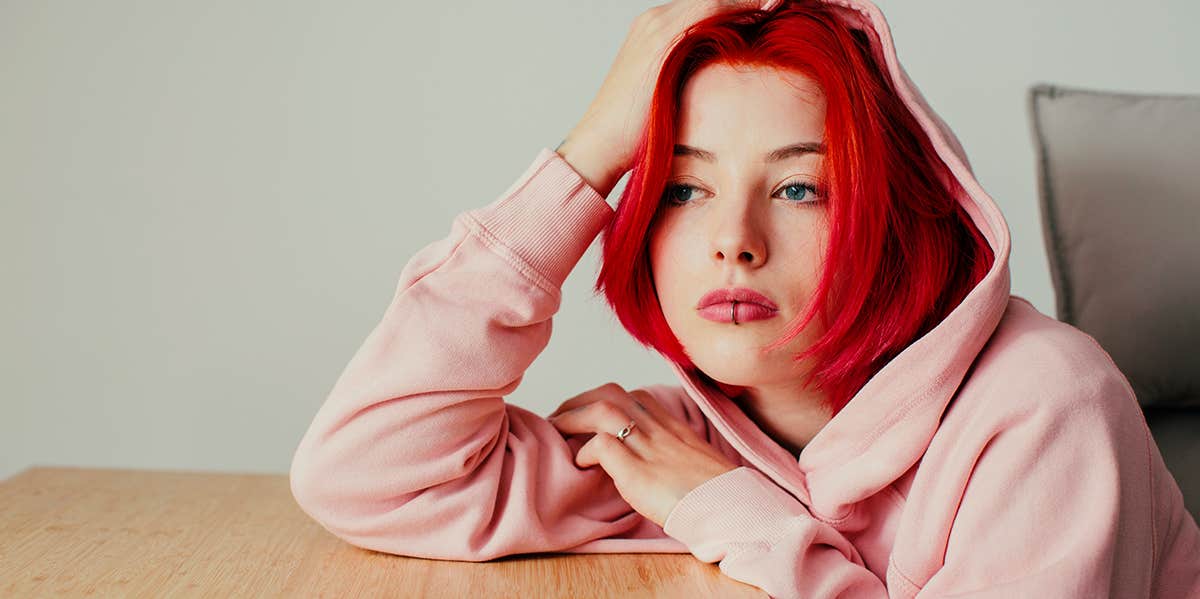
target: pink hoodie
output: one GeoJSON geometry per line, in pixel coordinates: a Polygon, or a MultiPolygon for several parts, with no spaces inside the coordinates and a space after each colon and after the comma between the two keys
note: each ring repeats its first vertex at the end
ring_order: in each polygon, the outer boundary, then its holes
{"type": "Polygon", "coordinates": [[[1156,446],[1128,382],[1091,336],[1045,315],[1009,291],[1009,229],[997,206],[976,181],[961,145],[900,67],[883,14],[866,0],[832,1],[847,8],[845,16],[876,35],[891,78],[968,194],[960,199],[997,256],[991,271],[952,313],[878,372],[806,446],[797,460],[765,434],[723,393],[675,367],[681,384],[645,387],[668,409],[740,466],[700,485],[679,501],[661,528],[629,507],[601,467],[579,469],[572,460],[586,439],[564,436],[542,416],[504,401],[548,342],[563,282],[614,213],[612,207],[555,152],[543,147],[523,174],[495,202],[457,215],[448,236],[419,250],[403,268],[392,302],[333,387],[295,452],[290,485],[300,507],[331,533],[361,548],[402,555],[476,562],[518,553],[689,552],[735,579],[761,588],[774,597],[1200,598],[1200,532],[1156,446]]]}

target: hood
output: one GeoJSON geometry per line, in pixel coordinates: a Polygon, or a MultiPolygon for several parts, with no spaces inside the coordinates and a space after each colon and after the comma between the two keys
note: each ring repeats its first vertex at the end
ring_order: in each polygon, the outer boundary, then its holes
{"type": "Polygon", "coordinates": [[[980,185],[957,138],[931,108],[900,65],[887,22],[879,8],[867,0],[827,0],[852,27],[867,32],[876,55],[885,58],[887,72],[899,94],[931,140],[938,154],[966,191],[958,199],[994,251],[994,262],[988,273],[939,324],[911,344],[874,375],[804,448],[797,459],[768,436],[720,389],[671,363],[682,385],[717,430],[751,464],[810,507],[815,515],[828,519],[846,518],[856,504],[897,480],[921,458],[937,430],[943,413],[974,360],[997,326],[1010,300],[1009,256],[1011,235],[998,207],[980,185]]]}

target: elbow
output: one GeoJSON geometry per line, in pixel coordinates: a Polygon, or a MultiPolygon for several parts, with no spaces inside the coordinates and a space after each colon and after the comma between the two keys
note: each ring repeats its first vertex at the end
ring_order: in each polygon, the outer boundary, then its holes
{"type": "Polygon", "coordinates": [[[289,486],[296,505],[308,516],[328,532],[353,545],[364,548],[395,553],[393,549],[381,548],[378,543],[390,526],[394,526],[403,513],[397,508],[409,498],[396,498],[395,505],[381,510],[381,504],[393,502],[373,500],[366,494],[370,491],[354,484],[345,476],[337,476],[338,469],[321,465],[319,460],[307,459],[298,454],[293,460],[289,472],[289,486]]]}
{"type": "Polygon", "coordinates": [[[333,531],[337,525],[333,520],[339,503],[344,504],[346,498],[335,498],[335,490],[338,486],[335,476],[319,465],[320,461],[301,449],[294,454],[289,471],[289,486],[293,499],[298,507],[311,518],[328,530],[333,531]]]}
{"type": "Polygon", "coordinates": [[[289,486],[294,500],[304,513],[323,524],[325,523],[320,515],[318,497],[313,484],[314,477],[308,463],[301,459],[299,451],[293,458],[289,471],[289,486]]]}
{"type": "Polygon", "coordinates": [[[369,548],[349,533],[363,525],[360,514],[364,511],[355,497],[339,493],[338,489],[343,488],[335,477],[303,460],[294,460],[289,472],[289,484],[293,500],[300,510],[327,532],[347,542],[360,547],[369,548]]]}

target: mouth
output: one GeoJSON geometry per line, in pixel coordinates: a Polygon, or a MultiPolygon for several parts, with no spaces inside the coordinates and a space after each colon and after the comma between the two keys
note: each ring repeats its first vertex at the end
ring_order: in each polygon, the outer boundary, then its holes
{"type": "Polygon", "coordinates": [[[696,306],[701,317],[717,322],[728,322],[739,323],[760,320],[775,316],[779,311],[778,306],[763,293],[748,287],[715,288],[702,296],[696,306]]]}
{"type": "Polygon", "coordinates": [[[699,315],[707,320],[724,323],[741,323],[772,318],[778,314],[778,310],[758,303],[750,302],[729,301],[710,304],[698,310],[699,315]]]}

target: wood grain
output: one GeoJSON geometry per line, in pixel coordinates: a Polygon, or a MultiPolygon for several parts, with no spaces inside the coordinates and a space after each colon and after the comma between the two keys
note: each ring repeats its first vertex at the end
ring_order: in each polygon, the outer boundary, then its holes
{"type": "Polygon", "coordinates": [[[542,598],[619,597],[626,599],[654,597],[767,597],[760,589],[726,577],[717,567],[685,554],[527,554],[478,563],[404,557],[358,548],[330,534],[295,505],[286,475],[57,467],[33,467],[0,483],[0,597],[469,597],[475,599],[498,597],[542,598]]]}

